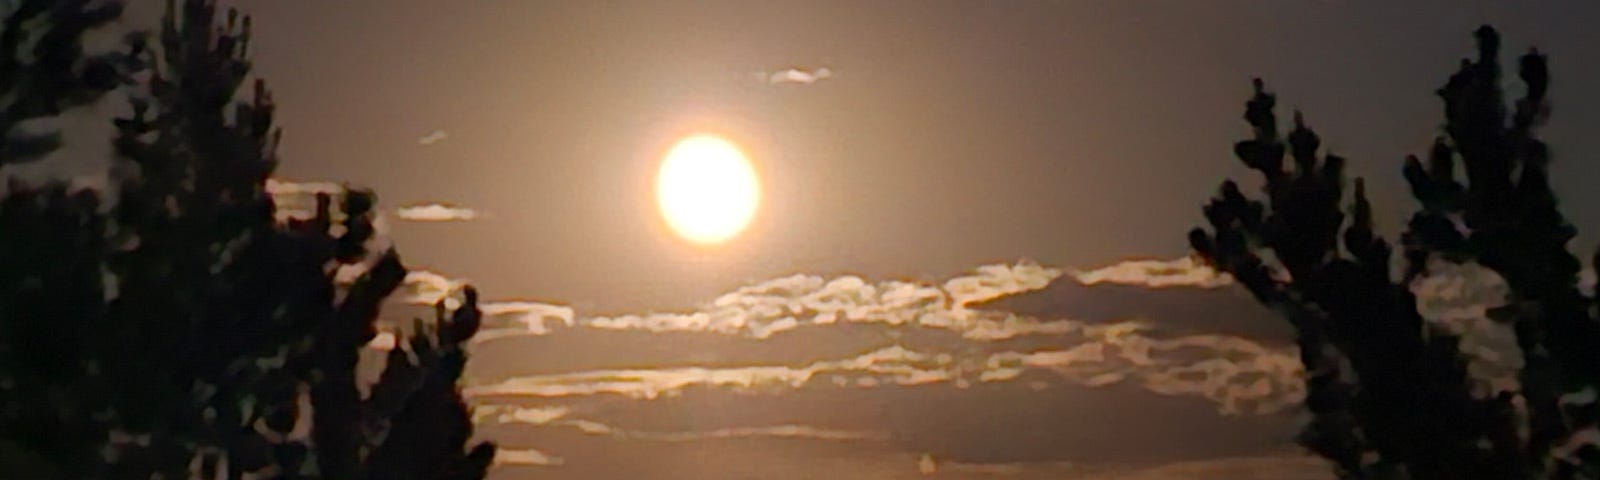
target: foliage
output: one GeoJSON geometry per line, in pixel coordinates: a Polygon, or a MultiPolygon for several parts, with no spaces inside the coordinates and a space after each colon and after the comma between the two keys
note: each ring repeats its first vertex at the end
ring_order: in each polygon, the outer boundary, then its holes
{"type": "Polygon", "coordinates": [[[53,132],[27,131],[28,123],[59,115],[65,109],[88,104],[118,84],[118,65],[126,62],[128,53],[116,52],[90,56],[85,56],[81,40],[85,33],[115,20],[121,14],[121,4],[86,0],[25,0],[0,5],[0,15],[4,15],[4,24],[0,28],[0,165],[35,160],[60,146],[60,136],[53,132]]]}
{"type": "Polygon", "coordinates": [[[1600,478],[1600,451],[1596,447],[1596,385],[1600,375],[1600,325],[1592,308],[1596,302],[1576,287],[1580,264],[1564,247],[1576,232],[1558,211],[1549,183],[1549,150],[1533,133],[1547,119],[1547,58],[1533,50],[1520,58],[1519,73],[1526,92],[1508,112],[1501,86],[1500,40],[1493,28],[1477,30],[1477,60],[1466,60],[1437,93],[1445,105],[1444,136],[1435,141],[1426,162],[1410,156],[1403,172],[1421,206],[1401,238],[1402,271],[1392,270],[1393,247],[1373,232],[1373,211],[1357,178],[1350,204],[1344,207],[1343,158],[1319,152],[1319,140],[1297,113],[1288,135],[1280,135],[1273,109],[1275,100],[1258,79],[1245,115],[1255,136],[1236,145],[1235,155],[1264,179],[1265,201],[1250,199],[1230,180],[1204,210],[1211,228],[1191,231],[1190,241],[1201,256],[1232,275],[1261,302],[1279,311],[1294,327],[1306,372],[1307,406],[1314,417],[1301,436],[1302,445],[1333,462],[1341,478],[1473,479],[1600,478]],[[1524,362],[1516,390],[1476,396],[1455,335],[1422,319],[1409,285],[1426,274],[1429,261],[1475,262],[1503,276],[1511,292],[1510,305],[1492,310],[1491,317],[1514,329],[1524,362]]]}
{"type": "Polygon", "coordinates": [[[100,191],[12,183],[0,203],[0,478],[239,478],[248,471],[258,478],[482,479],[495,450],[486,442],[465,449],[473,430],[469,415],[456,387],[465,363],[464,345],[480,322],[474,291],[453,313],[440,306],[437,322],[414,326],[411,337],[389,352],[384,372],[363,399],[356,374],[358,354],[375,336],[380,303],[402,283],[406,271],[394,250],[371,252],[375,196],[363,190],[318,194],[311,218],[283,221],[267,183],[277,164],[273,98],[259,79],[243,101],[236,98],[249,73],[250,19],[229,11],[219,25],[213,1],[171,1],[155,46],[143,36],[130,37],[127,51],[88,57],[80,46],[84,33],[117,17],[115,3],[27,0],[7,12],[0,43],[0,98],[2,103],[0,164],[43,157],[59,143],[54,135],[17,134],[19,123],[93,101],[120,84],[134,113],[118,120],[111,188],[100,191]],[[334,279],[340,269],[364,269],[362,276],[346,286],[334,279]]]}

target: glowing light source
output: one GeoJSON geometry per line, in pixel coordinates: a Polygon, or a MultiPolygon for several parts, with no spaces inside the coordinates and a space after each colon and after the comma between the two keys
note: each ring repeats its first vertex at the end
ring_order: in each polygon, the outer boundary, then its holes
{"type": "Polygon", "coordinates": [[[743,153],[729,141],[710,135],[696,135],[681,140],[670,149],[663,160],[657,178],[657,199],[660,210],[668,225],[683,238],[698,244],[715,244],[727,241],[748,227],[760,203],[761,197],[759,181],[752,165],[743,153]]]}

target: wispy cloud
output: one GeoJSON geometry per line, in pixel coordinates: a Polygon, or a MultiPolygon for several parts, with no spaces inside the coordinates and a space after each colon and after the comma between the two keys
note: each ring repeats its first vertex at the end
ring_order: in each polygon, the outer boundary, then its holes
{"type": "Polygon", "coordinates": [[[1067,472],[1074,472],[1081,469],[1075,464],[1061,461],[1041,462],[987,463],[971,463],[952,461],[941,461],[931,454],[922,454],[917,461],[918,471],[924,475],[934,475],[940,472],[955,472],[982,475],[1012,476],[1030,474],[1041,474],[1055,476],[1067,472]]]}
{"type": "Polygon", "coordinates": [[[268,179],[264,190],[272,196],[277,208],[274,215],[278,221],[286,221],[290,219],[308,219],[314,216],[316,207],[315,198],[316,194],[325,194],[333,196],[343,195],[347,189],[342,185],[330,182],[312,181],[304,182],[275,179],[268,179]]]}
{"type": "Polygon", "coordinates": [[[743,438],[798,438],[831,441],[887,441],[891,436],[886,432],[857,431],[825,429],[811,426],[786,424],[773,426],[724,428],[708,431],[674,432],[653,432],[631,431],[623,433],[622,437],[636,440],[670,442],[685,442],[712,439],[743,438]]]}
{"type": "Polygon", "coordinates": [[[1178,287],[1218,288],[1233,284],[1232,278],[1225,273],[1221,273],[1191,256],[1172,260],[1158,260],[1150,259],[1126,261],[1093,270],[1072,272],[1072,276],[1079,282],[1085,285],[1094,285],[1103,283],[1141,286],[1155,288],[1178,287]]]}
{"type": "Polygon", "coordinates": [[[1458,264],[1440,259],[1432,259],[1427,264],[1426,274],[1416,279],[1409,288],[1417,296],[1417,311],[1430,325],[1458,336],[1460,340],[1459,348],[1468,361],[1468,373],[1485,391],[1516,391],[1519,385],[1517,375],[1523,364],[1523,356],[1511,325],[1489,318],[1490,309],[1508,305],[1510,297],[1510,288],[1503,278],[1494,271],[1475,263],[1458,264]]]}
{"type": "MultiPolygon", "coordinates": [[[[1062,272],[1025,261],[1012,264],[982,266],[970,274],[948,280],[941,285],[898,281],[869,282],[857,276],[824,277],[811,275],[794,275],[752,284],[719,296],[694,311],[575,318],[569,307],[515,301],[517,308],[554,314],[537,317],[538,323],[526,323],[514,326],[522,334],[538,335],[548,333],[543,320],[558,319],[566,326],[614,330],[639,330],[657,332],[707,332],[763,339],[797,328],[845,323],[869,323],[893,325],[910,325],[956,331],[975,340],[1000,340],[1020,335],[1067,333],[1088,327],[1072,321],[1043,322],[1003,313],[972,310],[965,305],[1044,288],[1062,272]]],[[[484,340],[517,336],[516,330],[484,336],[484,340]]]]}
{"type": "MultiPolygon", "coordinates": [[[[1417,310],[1432,326],[1461,337],[1460,348],[1468,360],[1468,373],[1487,391],[1507,391],[1517,389],[1516,372],[1521,369],[1522,356],[1516,342],[1514,331],[1507,325],[1489,318],[1489,310],[1508,304],[1509,288],[1497,273],[1474,263],[1463,264],[1434,259],[1427,264],[1427,273],[1408,286],[1417,297],[1417,310]]],[[[1131,260],[1096,269],[1071,271],[1072,278],[1084,285],[1113,284],[1157,288],[1185,287],[1194,288],[1218,288],[1231,285],[1234,280],[1191,257],[1169,260],[1131,260]]]]}
{"type": "Polygon", "coordinates": [[[567,327],[575,326],[575,312],[571,307],[528,301],[495,301],[479,303],[479,307],[485,317],[483,330],[473,339],[480,342],[507,336],[528,335],[543,335],[549,333],[547,322],[553,321],[567,327]]]}
{"type": "Polygon", "coordinates": [[[449,133],[441,129],[435,129],[422,136],[417,139],[417,143],[420,145],[427,146],[435,144],[449,138],[449,133]]]}
{"type": "Polygon", "coordinates": [[[498,465],[523,466],[560,466],[565,463],[563,459],[535,449],[527,448],[516,448],[498,447],[495,453],[494,463],[498,465]]]}
{"type": "Polygon", "coordinates": [[[464,393],[474,397],[554,397],[616,395],[645,400],[678,395],[690,387],[731,389],[736,391],[765,392],[799,389],[822,377],[839,387],[907,386],[945,384],[964,389],[974,383],[1015,381],[1029,370],[1055,373],[1068,382],[1092,388],[1129,382],[1156,394],[1204,397],[1216,403],[1223,414],[1273,413],[1295,405],[1303,395],[1300,364],[1292,349],[1267,347],[1244,339],[1215,335],[1202,335],[1160,340],[1124,330],[1101,330],[1095,336],[1067,349],[1005,352],[975,356],[962,352],[923,353],[895,345],[845,359],[821,361],[802,366],[773,365],[718,368],[693,367],[605,370],[515,377],[498,382],[467,386],[464,393]]]}
{"type": "Polygon", "coordinates": [[[467,283],[466,279],[451,278],[438,273],[426,270],[419,269],[408,272],[402,284],[404,291],[402,300],[407,303],[415,305],[433,305],[441,301],[447,301],[447,306],[454,307],[448,304],[454,294],[460,291],[467,283]]]}
{"type": "Polygon", "coordinates": [[[792,67],[772,72],[764,72],[757,74],[764,82],[771,85],[786,84],[798,84],[809,85],[825,79],[833,78],[834,73],[830,68],[824,67],[809,70],[796,67],[792,67]]]}
{"type": "Polygon", "coordinates": [[[1156,466],[1112,468],[1083,477],[1084,480],[1206,480],[1220,478],[1236,480],[1332,480],[1333,476],[1325,460],[1299,452],[1291,452],[1282,454],[1245,457],[1232,457],[1181,462],[1156,466]]]}
{"type": "Polygon", "coordinates": [[[945,283],[944,290],[949,293],[954,308],[959,308],[972,303],[977,303],[1015,294],[1044,288],[1062,272],[1058,269],[1044,267],[1030,261],[1024,261],[1011,265],[990,265],[978,267],[975,274],[953,278],[945,283]]]}
{"type": "Polygon", "coordinates": [[[319,193],[332,194],[341,194],[346,191],[345,187],[337,183],[316,181],[303,182],[275,179],[267,179],[265,191],[273,196],[302,195],[311,195],[319,193]]]}
{"type": "Polygon", "coordinates": [[[1057,461],[1043,462],[987,463],[971,463],[941,460],[930,454],[924,454],[917,460],[917,468],[920,473],[931,476],[946,473],[1031,478],[1069,478],[1081,480],[1204,480],[1220,478],[1239,480],[1331,480],[1332,476],[1324,460],[1299,452],[1285,452],[1280,454],[1242,457],[1233,457],[1188,461],[1155,465],[1113,465],[1081,464],[1057,461]]]}
{"type": "Polygon", "coordinates": [[[663,442],[687,442],[717,439],[740,438],[798,438],[831,441],[886,441],[891,437],[887,432],[840,430],[803,425],[785,424],[780,425],[724,428],[706,431],[661,432],[626,429],[588,420],[569,418],[571,411],[568,407],[560,406],[531,407],[511,405],[480,405],[474,409],[474,422],[479,423],[515,424],[574,428],[586,434],[609,436],[629,440],[663,442]]]}
{"type": "Polygon", "coordinates": [[[509,405],[480,405],[473,408],[472,414],[474,423],[494,422],[499,423],[509,423],[535,425],[546,425],[565,418],[571,413],[571,409],[565,406],[531,406],[509,405]]]}
{"type": "Polygon", "coordinates": [[[418,222],[432,222],[465,221],[480,218],[481,214],[475,210],[463,207],[440,203],[430,203],[396,208],[396,216],[403,220],[418,222]]]}

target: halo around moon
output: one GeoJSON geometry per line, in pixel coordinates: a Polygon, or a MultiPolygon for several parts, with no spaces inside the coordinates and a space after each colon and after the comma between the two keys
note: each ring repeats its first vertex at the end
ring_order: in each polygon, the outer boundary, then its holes
{"type": "Polygon", "coordinates": [[[667,223],[678,235],[691,242],[705,245],[722,243],[737,235],[748,227],[761,202],[760,182],[749,160],[739,148],[727,140],[711,135],[696,135],[682,139],[671,148],[662,160],[656,183],[658,208],[667,223]]]}

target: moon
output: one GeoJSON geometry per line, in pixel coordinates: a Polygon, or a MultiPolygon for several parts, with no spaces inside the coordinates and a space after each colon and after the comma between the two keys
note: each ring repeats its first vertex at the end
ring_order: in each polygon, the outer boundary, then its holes
{"type": "Polygon", "coordinates": [[[759,178],[746,155],[732,142],[713,135],[694,135],[678,141],[663,158],[657,177],[657,200],[660,211],[667,224],[681,237],[696,244],[709,245],[726,242],[746,229],[760,206],[761,194],[759,178]]]}

